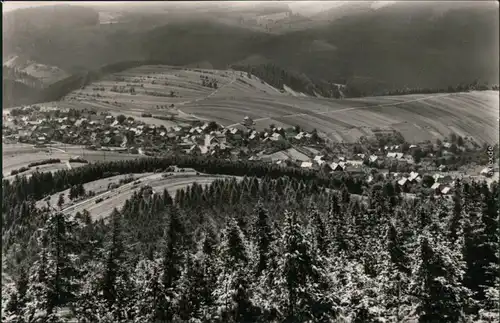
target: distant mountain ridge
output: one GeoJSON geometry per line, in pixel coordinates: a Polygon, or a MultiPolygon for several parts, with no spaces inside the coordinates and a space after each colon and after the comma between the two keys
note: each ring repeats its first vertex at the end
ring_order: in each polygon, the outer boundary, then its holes
{"type": "MultiPolygon", "coordinates": [[[[247,65],[275,64],[288,71],[292,70],[305,75],[316,83],[337,83],[356,88],[361,95],[372,95],[403,88],[439,88],[476,81],[492,84],[498,84],[498,4],[488,3],[465,4],[435,3],[414,4],[400,2],[374,10],[369,2],[342,6],[330,10],[330,22],[299,30],[275,34],[220,22],[220,17],[238,17],[239,12],[256,11],[257,16],[288,10],[280,8],[254,8],[249,5],[246,10],[217,11],[208,5],[203,19],[179,19],[190,11],[184,6],[178,15],[174,10],[166,11],[165,17],[178,17],[172,20],[166,18],[163,26],[155,27],[162,15],[151,15],[151,28],[146,28],[149,17],[145,11],[139,15],[129,11],[125,16],[135,24],[126,23],[99,25],[96,10],[79,7],[58,9],[66,15],[62,28],[55,28],[56,23],[41,22],[41,27],[34,28],[35,18],[29,27],[10,28],[4,41],[8,43],[4,55],[23,55],[39,64],[57,67],[71,74],[94,70],[106,65],[126,61],[159,61],[164,64],[182,66],[202,63],[218,70],[239,63],[247,65]],[[134,30],[139,22],[144,28],[134,30]]],[[[32,8],[23,12],[24,18],[39,14],[42,8],[32,8]]],[[[318,13],[313,19],[327,19],[329,13],[318,13]]],[[[55,14],[45,7],[41,15],[47,17],[55,14]]],[[[10,27],[20,23],[10,17],[10,27]]]]}

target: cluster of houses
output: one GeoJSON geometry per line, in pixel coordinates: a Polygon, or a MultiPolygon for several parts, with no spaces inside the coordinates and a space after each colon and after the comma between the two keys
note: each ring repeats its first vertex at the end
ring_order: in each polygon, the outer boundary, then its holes
{"type": "MultiPolygon", "coordinates": [[[[320,142],[315,142],[316,135],[303,131],[297,131],[293,128],[272,127],[265,131],[256,131],[253,126],[255,122],[246,116],[241,123],[235,126],[225,127],[212,122],[208,123],[195,122],[191,124],[172,126],[174,127],[157,126],[121,116],[116,117],[108,114],[98,114],[92,111],[61,110],[47,114],[47,110],[41,111],[34,110],[32,114],[4,115],[4,120],[10,125],[3,128],[4,137],[34,144],[46,144],[52,141],[58,141],[70,144],[86,145],[95,149],[107,150],[111,147],[117,150],[126,150],[140,154],[149,155],[156,151],[173,151],[196,155],[214,156],[220,158],[261,160],[266,149],[278,147],[277,143],[283,142],[292,143],[296,149],[313,145],[322,147],[320,142]]],[[[414,163],[412,155],[401,152],[400,145],[393,145],[368,153],[349,153],[332,156],[308,154],[308,160],[281,159],[273,162],[279,165],[294,165],[304,169],[314,169],[329,172],[343,172],[366,173],[369,182],[373,180],[370,166],[392,160],[410,164],[414,163]]],[[[452,190],[453,184],[448,177],[437,174],[434,179],[434,185],[430,188],[438,195],[448,195],[452,190]]],[[[393,178],[404,191],[406,187],[422,182],[422,175],[412,171],[408,176],[392,173],[393,178]]],[[[481,175],[491,176],[491,167],[481,170],[481,175]]],[[[442,173],[447,171],[446,166],[442,165],[437,170],[442,173]]],[[[410,145],[409,152],[420,147],[417,145],[410,145]]]]}
{"type": "MultiPolygon", "coordinates": [[[[282,142],[293,139],[296,135],[280,127],[274,127],[268,131],[259,132],[253,129],[254,121],[247,116],[242,123],[233,127],[226,127],[213,123],[195,123],[170,127],[150,125],[134,119],[89,111],[80,111],[76,112],[69,110],[47,110],[41,112],[35,110],[32,114],[19,116],[6,116],[5,120],[16,125],[11,127],[4,127],[4,135],[12,139],[28,143],[43,145],[55,141],[71,144],[88,146],[94,149],[101,149],[106,150],[112,147],[116,150],[130,150],[136,153],[150,154],[152,150],[171,150],[182,151],[189,154],[214,155],[218,157],[227,157],[242,158],[256,155],[266,147],[272,146],[272,142],[282,142]],[[265,145],[266,141],[271,144],[265,145]]],[[[307,142],[306,138],[313,138],[310,134],[302,132],[303,136],[298,142],[307,142]]]]}

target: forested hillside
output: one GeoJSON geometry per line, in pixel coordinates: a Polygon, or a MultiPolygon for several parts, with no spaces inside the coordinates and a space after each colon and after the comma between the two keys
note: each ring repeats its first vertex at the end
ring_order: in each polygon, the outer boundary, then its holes
{"type": "MultiPolygon", "coordinates": [[[[498,62],[490,57],[498,57],[498,4],[485,2],[480,4],[458,5],[445,2],[433,5],[428,3],[414,4],[402,2],[376,10],[363,10],[356,14],[338,17],[332,12],[332,21],[327,24],[281,34],[271,34],[239,26],[231,26],[218,22],[216,18],[178,21],[174,19],[176,10],[185,13],[187,9],[170,9],[163,25],[158,26],[158,14],[150,17],[147,13],[127,14],[127,20],[112,26],[96,24],[96,12],[86,8],[63,9],[59,12],[75,19],[62,19],[59,27],[55,28],[56,20],[52,23],[18,26],[22,18],[16,18],[16,12],[9,13],[4,20],[11,21],[4,47],[13,55],[21,53],[37,63],[58,67],[71,73],[93,70],[107,64],[133,60],[158,60],[170,65],[187,65],[205,61],[217,69],[224,69],[253,55],[262,56],[289,73],[296,72],[320,87],[325,83],[347,84],[358,95],[372,95],[405,88],[445,88],[475,81],[492,84],[498,83],[498,62]],[[152,20],[150,28],[138,28],[131,20],[147,21],[152,20]]],[[[22,13],[35,22],[39,8],[33,8],[22,13]]],[[[41,16],[46,16],[50,9],[44,8],[41,16]]],[[[236,11],[224,15],[239,15],[236,11]]]]}
{"type": "Polygon", "coordinates": [[[170,196],[166,191],[153,194],[146,188],[137,193],[105,221],[93,222],[85,211],[73,219],[65,218],[54,205],[46,210],[35,210],[29,196],[58,189],[89,180],[87,175],[133,167],[136,171],[168,165],[154,158],[145,160],[91,165],[75,170],[57,172],[42,188],[35,184],[42,179],[38,174],[27,180],[16,179],[12,184],[3,183],[3,198],[10,203],[4,211],[3,242],[4,270],[12,276],[14,283],[5,288],[3,322],[19,322],[22,316],[28,323],[53,318],[63,310],[83,322],[270,322],[459,322],[463,319],[476,322],[492,322],[498,320],[498,184],[458,183],[453,202],[430,198],[404,199],[395,185],[389,182],[370,186],[367,198],[362,200],[350,194],[345,184],[337,191],[328,190],[311,177],[302,179],[298,171],[292,178],[278,169],[249,168],[240,163],[217,168],[222,173],[237,172],[261,177],[245,177],[243,181],[217,180],[206,188],[196,185],[170,196]]]}

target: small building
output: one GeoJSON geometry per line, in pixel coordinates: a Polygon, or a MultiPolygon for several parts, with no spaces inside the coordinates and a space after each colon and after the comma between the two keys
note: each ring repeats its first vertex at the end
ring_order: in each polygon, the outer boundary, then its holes
{"type": "Polygon", "coordinates": [[[378,160],[378,156],[374,155],[372,155],[369,157],[369,161],[372,162],[372,163],[377,161],[378,160]]]}
{"type": "Polygon", "coordinates": [[[482,169],[480,173],[482,175],[487,177],[491,177],[493,174],[493,169],[489,167],[485,167],[487,168],[482,169]]]}
{"type": "Polygon", "coordinates": [[[397,185],[403,186],[407,185],[408,181],[408,179],[407,178],[404,178],[400,179],[397,183],[399,184],[397,185]]]}
{"type": "Polygon", "coordinates": [[[251,117],[245,116],[243,121],[243,125],[247,126],[248,127],[254,125],[254,121],[250,118],[251,117]]]}
{"type": "Polygon", "coordinates": [[[80,127],[85,125],[88,122],[86,118],[82,118],[78,120],[73,124],[77,127],[80,127]]]}
{"type": "Polygon", "coordinates": [[[340,163],[335,163],[335,162],[331,164],[330,167],[332,170],[333,171],[344,171],[345,166],[340,163]]]}
{"type": "Polygon", "coordinates": [[[323,157],[325,156],[319,155],[318,155],[314,157],[314,161],[319,162],[317,161],[323,160],[323,157]]]}
{"type": "Polygon", "coordinates": [[[431,187],[431,189],[437,192],[440,188],[441,184],[439,183],[434,183],[431,187]]]}
{"type": "Polygon", "coordinates": [[[410,164],[414,164],[415,163],[414,159],[412,155],[404,155],[403,160],[410,164]]]}
{"type": "Polygon", "coordinates": [[[355,167],[361,167],[363,165],[363,161],[361,160],[348,160],[346,161],[346,165],[347,165],[355,167]]]}
{"type": "Polygon", "coordinates": [[[301,168],[312,168],[313,165],[312,162],[302,162],[301,164],[301,168]]]}
{"type": "Polygon", "coordinates": [[[392,152],[388,152],[390,153],[387,153],[387,157],[390,158],[398,159],[402,159],[404,155],[403,153],[392,152]]]}
{"type": "Polygon", "coordinates": [[[452,144],[448,142],[444,142],[443,145],[444,147],[448,149],[449,148],[451,148],[452,144]]]}
{"type": "Polygon", "coordinates": [[[325,162],[327,161],[325,161],[321,159],[317,160],[314,161],[320,166],[327,163],[325,162]]]}
{"type": "Polygon", "coordinates": [[[300,140],[304,138],[304,134],[305,133],[301,132],[294,137],[296,140],[300,140]]]}
{"type": "Polygon", "coordinates": [[[409,178],[407,179],[411,182],[415,182],[414,181],[418,182],[422,179],[421,178],[420,174],[419,174],[415,172],[411,172],[409,178]]]}
{"type": "Polygon", "coordinates": [[[273,133],[271,137],[269,138],[273,141],[277,141],[283,139],[282,135],[278,133],[273,133]]]}
{"type": "Polygon", "coordinates": [[[453,180],[451,176],[449,175],[445,175],[435,174],[433,177],[435,181],[436,182],[442,184],[448,184],[452,182],[453,180]]]}
{"type": "Polygon", "coordinates": [[[441,189],[441,194],[446,195],[450,193],[451,189],[450,187],[446,186],[441,189]]]}

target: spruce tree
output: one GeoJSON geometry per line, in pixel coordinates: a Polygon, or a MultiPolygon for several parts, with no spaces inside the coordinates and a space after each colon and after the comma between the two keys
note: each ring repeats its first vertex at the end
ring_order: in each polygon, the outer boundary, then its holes
{"type": "Polygon", "coordinates": [[[318,211],[314,209],[312,212],[312,222],[314,234],[314,245],[317,250],[322,257],[327,256],[327,252],[329,248],[327,231],[323,221],[318,211]]]}
{"type": "MultiPolygon", "coordinates": [[[[110,216],[111,220],[111,232],[106,252],[105,266],[101,286],[102,297],[110,308],[118,308],[123,306],[126,298],[126,291],[125,289],[127,277],[126,270],[126,260],[125,249],[123,240],[122,223],[121,215],[115,208],[110,216]]],[[[120,315],[117,314],[117,318],[121,319],[120,315]]]]}
{"type": "Polygon", "coordinates": [[[465,303],[466,289],[462,287],[461,280],[462,265],[459,257],[443,244],[439,245],[434,244],[428,233],[424,233],[420,240],[418,264],[417,269],[414,275],[413,290],[415,295],[418,299],[417,307],[417,311],[419,322],[423,323],[434,322],[458,322],[463,316],[463,311],[465,307],[465,303]]]}
{"type": "Polygon", "coordinates": [[[59,209],[62,209],[62,205],[63,206],[65,201],[64,200],[64,194],[61,193],[59,196],[57,206],[58,204],[59,209]]]}
{"type": "Polygon", "coordinates": [[[310,320],[325,322],[331,320],[334,316],[333,303],[327,292],[322,287],[327,279],[322,267],[315,256],[311,243],[298,222],[296,214],[287,212],[285,216],[284,232],[281,239],[282,249],[282,255],[278,265],[281,277],[278,278],[277,290],[280,308],[285,322],[302,322],[310,320]]]}
{"type": "Polygon", "coordinates": [[[220,269],[217,283],[217,287],[214,293],[216,298],[215,303],[215,309],[217,314],[217,321],[232,322],[254,322],[256,310],[251,301],[250,284],[249,279],[251,272],[248,267],[249,257],[244,237],[233,217],[228,222],[223,238],[220,245],[219,258],[220,269]]]}
{"type": "Polygon", "coordinates": [[[184,251],[184,236],[186,233],[178,212],[177,207],[171,207],[169,214],[169,220],[165,236],[165,248],[163,254],[163,270],[161,279],[162,281],[162,294],[157,310],[158,316],[154,319],[159,320],[171,321],[175,310],[174,303],[176,298],[175,293],[176,287],[181,274],[182,263],[184,251]]]}
{"type": "Polygon", "coordinates": [[[267,268],[269,248],[272,241],[271,228],[269,225],[269,219],[267,211],[263,207],[262,205],[258,205],[257,210],[257,218],[255,223],[255,227],[254,238],[255,236],[258,252],[258,261],[256,271],[256,275],[258,276],[267,268]]]}
{"type": "Polygon", "coordinates": [[[51,285],[49,281],[49,270],[47,266],[48,251],[47,245],[48,245],[46,233],[44,231],[41,236],[38,237],[38,242],[40,247],[40,251],[38,255],[38,259],[34,262],[30,269],[28,288],[26,294],[27,303],[23,315],[27,322],[33,322],[35,316],[40,316],[42,313],[44,318],[48,318],[54,308],[51,297],[51,285]]]}
{"type": "Polygon", "coordinates": [[[24,323],[25,321],[23,314],[23,312],[25,309],[27,299],[26,298],[29,280],[28,274],[24,267],[20,268],[19,276],[15,280],[15,284],[13,293],[9,295],[9,298],[6,305],[6,312],[8,316],[8,322],[13,322],[24,323]]]}
{"type": "Polygon", "coordinates": [[[133,302],[133,309],[134,317],[136,322],[148,322],[155,321],[155,319],[158,315],[157,311],[161,296],[161,265],[158,261],[152,260],[140,260],[137,264],[133,275],[134,287],[136,297],[133,302]]]}

